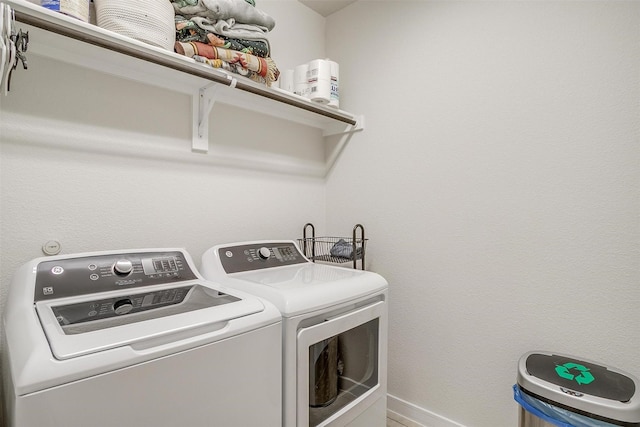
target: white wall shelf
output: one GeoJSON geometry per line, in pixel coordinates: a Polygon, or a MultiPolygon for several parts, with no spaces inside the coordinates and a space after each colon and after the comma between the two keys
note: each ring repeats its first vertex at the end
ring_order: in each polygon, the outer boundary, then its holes
{"type": "MultiPolygon", "coordinates": [[[[219,102],[320,129],[324,136],[339,135],[347,136],[364,129],[364,117],[312,102],[297,95],[256,83],[248,79],[199,63],[192,59],[118,34],[47,9],[23,0],[3,0],[15,11],[15,19],[31,35],[27,55],[33,54],[65,62],[80,67],[98,71],[187,94],[192,97],[192,151],[207,153],[209,143],[208,126],[209,114],[215,102],[219,102]]],[[[327,171],[331,167],[338,153],[331,153],[328,158],[327,171]]]]}

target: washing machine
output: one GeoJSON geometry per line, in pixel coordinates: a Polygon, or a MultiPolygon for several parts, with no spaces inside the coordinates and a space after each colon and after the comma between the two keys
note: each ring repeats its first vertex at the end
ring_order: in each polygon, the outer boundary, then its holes
{"type": "Polygon", "coordinates": [[[354,427],[386,427],[388,284],[380,275],[371,272],[309,262],[300,251],[294,241],[254,241],[217,245],[203,253],[200,269],[204,277],[221,282],[230,287],[267,299],[279,309],[283,317],[283,427],[347,426],[354,427]]]}
{"type": "Polygon", "coordinates": [[[196,270],[189,254],[184,249],[144,249],[135,250],[99,252],[34,259],[18,269],[10,286],[2,324],[4,340],[3,360],[4,406],[7,425],[23,427],[148,426],[168,426],[281,427],[281,315],[273,305],[259,297],[204,280],[196,270]]]}

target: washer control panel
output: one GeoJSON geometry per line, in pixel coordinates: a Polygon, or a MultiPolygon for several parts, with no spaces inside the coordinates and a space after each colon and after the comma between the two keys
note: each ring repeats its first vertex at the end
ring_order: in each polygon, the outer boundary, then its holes
{"type": "Polygon", "coordinates": [[[294,242],[262,242],[253,244],[244,244],[233,246],[222,247],[218,249],[218,253],[220,261],[224,269],[227,274],[239,272],[256,270],[303,263],[309,262],[303,257],[294,242]]]}
{"type": "MultiPolygon", "coordinates": [[[[198,279],[190,268],[182,252],[168,252],[122,253],[81,257],[46,261],[39,263],[37,268],[34,301],[38,301],[110,291],[198,279]]],[[[122,303],[119,308],[121,312],[128,310],[129,305],[122,303]]]]}
{"type": "Polygon", "coordinates": [[[52,310],[60,326],[116,317],[130,313],[137,313],[170,305],[182,303],[192,286],[185,286],[176,288],[167,289],[146,293],[132,294],[110,298],[106,298],[61,306],[52,307],[52,310]]]}

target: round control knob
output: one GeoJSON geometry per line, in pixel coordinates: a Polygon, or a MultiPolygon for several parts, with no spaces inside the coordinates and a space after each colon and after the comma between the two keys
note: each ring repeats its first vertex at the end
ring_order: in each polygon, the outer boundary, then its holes
{"type": "Polygon", "coordinates": [[[126,259],[122,259],[120,260],[119,260],[114,264],[113,269],[116,274],[124,276],[130,274],[133,270],[133,265],[131,261],[126,259]]]}
{"type": "Polygon", "coordinates": [[[119,315],[127,314],[128,313],[133,309],[133,305],[131,300],[127,298],[116,301],[113,305],[113,308],[115,313],[119,315]]]}
{"type": "Polygon", "coordinates": [[[261,259],[265,260],[269,258],[271,254],[270,249],[266,247],[262,247],[258,250],[258,254],[261,259]]]}

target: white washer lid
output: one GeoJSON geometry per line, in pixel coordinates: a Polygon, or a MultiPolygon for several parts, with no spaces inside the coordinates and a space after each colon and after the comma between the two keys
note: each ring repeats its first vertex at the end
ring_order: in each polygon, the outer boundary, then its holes
{"type": "MultiPolygon", "coordinates": [[[[224,328],[230,320],[261,312],[266,309],[260,300],[248,295],[242,298],[219,294],[217,290],[200,285],[196,282],[183,282],[180,286],[191,285],[188,294],[180,304],[162,307],[143,312],[65,326],[61,324],[55,313],[55,309],[60,307],[91,302],[87,297],[74,297],[36,303],[36,310],[54,357],[60,361],[127,345],[134,349],[143,349],[169,342],[199,335],[205,330],[209,332],[224,328]]],[[[145,288],[143,294],[170,289],[176,284],[145,288]]],[[[119,298],[119,294],[106,293],[90,296],[101,300],[119,298]]]]}

